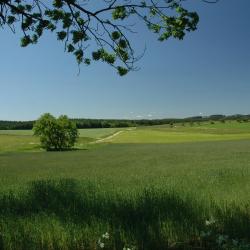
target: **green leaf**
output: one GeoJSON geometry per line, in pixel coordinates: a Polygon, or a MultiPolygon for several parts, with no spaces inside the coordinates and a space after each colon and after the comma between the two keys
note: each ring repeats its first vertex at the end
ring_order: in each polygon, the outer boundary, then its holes
{"type": "Polygon", "coordinates": [[[57,32],[57,39],[60,40],[64,40],[66,38],[67,34],[65,31],[59,31],[61,32],[57,32]]]}
{"type": "Polygon", "coordinates": [[[69,53],[73,52],[75,49],[75,48],[72,44],[68,44],[67,48],[69,53]]]}
{"type": "Polygon", "coordinates": [[[7,22],[9,25],[13,24],[16,20],[17,19],[13,16],[8,16],[7,18],[7,22]]]}
{"type": "Polygon", "coordinates": [[[72,40],[74,44],[75,44],[83,40],[83,38],[84,40],[86,36],[85,32],[81,31],[73,31],[71,32],[73,36],[72,40]]]}
{"type": "Polygon", "coordinates": [[[115,31],[113,32],[112,33],[112,39],[115,40],[119,39],[121,35],[120,36],[120,32],[116,31],[115,31]]]}
{"type": "Polygon", "coordinates": [[[78,64],[80,64],[83,60],[83,50],[81,49],[79,49],[75,51],[74,54],[76,57],[78,64]]]}
{"type": "Polygon", "coordinates": [[[31,42],[32,44],[32,41],[29,35],[27,35],[22,38],[21,39],[21,47],[25,47],[29,45],[31,42]]]}
{"type": "Polygon", "coordinates": [[[121,77],[122,76],[126,75],[128,73],[128,69],[127,69],[123,67],[119,66],[117,67],[118,73],[121,77]]]}
{"type": "Polygon", "coordinates": [[[119,42],[119,46],[124,49],[127,48],[127,41],[123,39],[120,39],[119,42]]]}
{"type": "Polygon", "coordinates": [[[63,6],[63,1],[61,0],[54,0],[53,2],[53,6],[57,8],[62,8],[63,6]]]}

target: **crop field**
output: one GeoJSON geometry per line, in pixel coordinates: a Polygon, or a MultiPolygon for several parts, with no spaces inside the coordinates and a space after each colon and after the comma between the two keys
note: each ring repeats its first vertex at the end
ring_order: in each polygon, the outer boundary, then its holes
{"type": "Polygon", "coordinates": [[[81,136],[75,150],[66,152],[46,152],[40,149],[38,138],[32,136],[31,131],[0,131],[0,249],[66,249],[108,249],[121,250],[125,249],[150,250],[179,249],[250,249],[250,123],[228,122],[224,123],[181,124],[147,127],[112,129],[89,129],[80,131],[81,136]]]}

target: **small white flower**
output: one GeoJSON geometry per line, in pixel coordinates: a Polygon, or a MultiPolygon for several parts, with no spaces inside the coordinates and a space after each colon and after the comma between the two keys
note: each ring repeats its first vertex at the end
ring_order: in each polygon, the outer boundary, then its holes
{"type": "Polygon", "coordinates": [[[208,220],[206,220],[205,223],[206,226],[209,226],[210,225],[210,221],[208,220]]]}
{"type": "Polygon", "coordinates": [[[216,220],[212,217],[211,216],[210,220],[206,220],[205,223],[206,226],[208,226],[216,223],[216,220]]]}
{"type": "Polygon", "coordinates": [[[105,239],[109,239],[109,233],[107,232],[101,236],[105,239]]]}
{"type": "Polygon", "coordinates": [[[100,248],[104,248],[105,244],[101,242],[100,245],[99,243],[100,248]]]}

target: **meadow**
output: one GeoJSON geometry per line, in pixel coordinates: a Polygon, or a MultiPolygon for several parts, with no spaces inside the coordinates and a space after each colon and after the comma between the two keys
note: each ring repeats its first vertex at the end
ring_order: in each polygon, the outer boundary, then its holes
{"type": "Polygon", "coordinates": [[[179,124],[125,129],[88,129],[80,131],[80,138],[75,150],[67,152],[45,152],[39,148],[39,139],[32,136],[32,131],[0,131],[0,249],[139,249],[157,250],[167,249],[250,249],[250,202],[249,198],[250,188],[250,123],[240,123],[233,121],[224,123],[179,124]],[[107,231],[110,237],[104,236],[107,231]]]}

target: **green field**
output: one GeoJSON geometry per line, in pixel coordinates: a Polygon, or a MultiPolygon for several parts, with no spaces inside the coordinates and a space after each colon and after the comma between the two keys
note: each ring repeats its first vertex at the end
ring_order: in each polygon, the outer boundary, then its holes
{"type": "MultiPolygon", "coordinates": [[[[33,130],[0,130],[0,154],[4,152],[28,151],[41,151],[39,144],[39,138],[33,137],[33,130]]],[[[89,143],[109,136],[123,129],[111,128],[104,128],[102,129],[79,129],[79,133],[80,137],[76,146],[76,148],[84,149],[89,148],[90,144],[89,143]]]]}
{"type": "Polygon", "coordinates": [[[66,152],[45,152],[39,148],[39,140],[31,135],[31,131],[0,131],[0,249],[101,249],[98,242],[99,237],[105,244],[104,249],[117,249],[129,248],[154,250],[173,249],[249,249],[250,235],[250,123],[226,122],[227,123],[177,124],[172,127],[168,125],[127,129],[102,129],[80,130],[81,137],[74,151],[66,152]],[[205,225],[205,221],[214,217],[216,222],[209,226],[205,225]],[[110,239],[103,239],[101,235],[107,231],[110,235],[110,239]]]}
{"type": "MultiPolygon", "coordinates": [[[[100,138],[110,135],[122,129],[114,128],[103,128],[101,129],[79,129],[80,138],[81,137],[100,138]]],[[[26,136],[31,136],[33,135],[33,131],[31,130],[0,130],[0,135],[7,135],[26,136]]]]}

